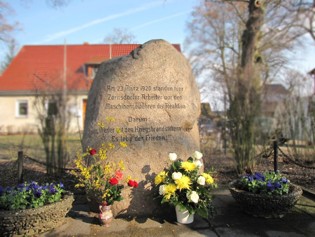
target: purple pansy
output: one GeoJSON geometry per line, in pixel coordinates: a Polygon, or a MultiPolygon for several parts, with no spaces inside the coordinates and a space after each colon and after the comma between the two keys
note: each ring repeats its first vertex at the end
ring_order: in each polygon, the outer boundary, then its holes
{"type": "Polygon", "coordinates": [[[274,190],[274,186],[272,182],[270,181],[268,181],[266,187],[267,185],[267,189],[270,191],[273,191],[274,190]]]}
{"type": "Polygon", "coordinates": [[[265,178],[263,174],[258,172],[257,171],[254,175],[254,179],[257,180],[261,181],[265,181],[265,178]]]}

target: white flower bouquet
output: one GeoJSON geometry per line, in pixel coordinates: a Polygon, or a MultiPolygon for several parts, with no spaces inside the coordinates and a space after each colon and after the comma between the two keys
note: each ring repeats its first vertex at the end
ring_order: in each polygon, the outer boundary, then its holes
{"type": "Polygon", "coordinates": [[[176,153],[169,153],[169,160],[172,162],[169,167],[165,169],[156,175],[154,182],[159,191],[159,196],[161,199],[161,203],[168,203],[174,206],[178,206],[182,209],[188,210],[190,214],[196,213],[204,218],[208,218],[208,212],[212,207],[212,198],[211,191],[217,186],[210,172],[201,172],[200,169],[203,164],[202,160],[203,154],[196,150],[186,161],[183,161],[178,158],[176,153]]]}

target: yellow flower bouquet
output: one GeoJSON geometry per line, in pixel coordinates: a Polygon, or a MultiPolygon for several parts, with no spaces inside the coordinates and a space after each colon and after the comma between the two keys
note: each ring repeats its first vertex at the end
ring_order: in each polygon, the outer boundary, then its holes
{"type": "MultiPolygon", "coordinates": [[[[89,147],[87,149],[83,154],[78,153],[74,162],[78,172],[73,172],[78,181],[76,185],[77,188],[84,188],[88,197],[96,201],[100,204],[108,205],[112,205],[114,202],[122,200],[121,192],[124,187],[124,183],[133,188],[137,187],[138,183],[130,177],[123,177],[123,171],[125,170],[124,163],[122,160],[116,162],[112,161],[108,161],[109,152],[112,152],[116,149],[123,148],[128,145],[124,142],[119,142],[118,146],[111,142],[107,142],[102,144],[98,149],[89,147]]],[[[102,129],[105,127],[103,123],[99,122],[98,126],[102,129]]],[[[106,118],[107,122],[111,122],[115,119],[110,118],[106,118]]],[[[116,132],[120,134],[120,130],[117,127],[116,132]]]]}
{"type": "Polygon", "coordinates": [[[208,218],[209,214],[209,210],[213,210],[211,191],[217,186],[211,174],[207,172],[201,172],[200,169],[203,165],[202,160],[202,153],[196,151],[185,161],[178,159],[176,153],[169,153],[169,158],[171,162],[170,166],[156,175],[154,181],[160,195],[158,195],[161,199],[161,203],[168,203],[174,206],[178,206],[182,209],[188,210],[190,214],[196,213],[202,217],[208,218]]]}

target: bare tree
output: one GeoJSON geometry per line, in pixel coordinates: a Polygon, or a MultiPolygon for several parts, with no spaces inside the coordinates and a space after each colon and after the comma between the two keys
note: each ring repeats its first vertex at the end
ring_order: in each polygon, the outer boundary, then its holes
{"type": "Polygon", "coordinates": [[[1,0],[0,3],[0,41],[3,42],[8,42],[11,40],[11,36],[10,33],[15,29],[16,25],[16,24],[8,22],[6,16],[13,13],[13,11],[10,6],[6,2],[1,0]]]}
{"type": "Polygon", "coordinates": [[[264,82],[272,79],[287,63],[286,51],[290,50],[296,45],[296,41],[303,33],[293,28],[298,16],[297,11],[293,11],[295,1],[264,1],[260,0],[238,1],[214,1],[208,0],[195,9],[193,13],[193,19],[189,24],[190,33],[188,43],[192,46],[190,52],[190,58],[195,72],[200,73],[208,70],[210,76],[221,83],[228,102],[227,111],[230,134],[238,171],[242,172],[245,167],[253,168],[255,152],[254,146],[257,129],[255,122],[260,113],[261,90],[264,82]]]}
{"type": "Polygon", "coordinates": [[[136,37],[130,32],[126,29],[125,28],[121,29],[119,28],[115,28],[112,33],[111,33],[104,38],[104,42],[110,44],[132,44],[136,43],[136,37]]]}
{"type": "Polygon", "coordinates": [[[291,153],[291,155],[299,160],[312,160],[314,156],[315,146],[315,102],[312,96],[305,96],[305,92],[308,88],[310,83],[305,83],[308,79],[300,72],[292,69],[288,70],[283,79],[287,81],[289,94],[280,105],[276,112],[274,119],[276,122],[276,126],[277,130],[281,131],[285,138],[289,138],[291,146],[286,149],[291,153]]]}
{"type": "Polygon", "coordinates": [[[42,78],[38,75],[34,75],[36,79],[36,84],[34,85],[36,92],[36,98],[33,106],[36,108],[38,120],[39,121],[38,132],[42,140],[46,156],[46,168],[48,174],[60,173],[64,167],[69,155],[67,152],[66,136],[68,132],[70,121],[72,117],[71,113],[68,108],[70,92],[76,88],[75,84],[78,83],[74,81],[72,85],[67,85],[66,89],[64,86],[65,80],[65,76],[63,72],[57,72],[56,75],[52,75],[48,78],[42,78]]]}
{"type": "Polygon", "coordinates": [[[298,27],[302,28],[302,30],[310,36],[311,36],[312,39],[315,40],[315,0],[311,1],[313,0],[298,0],[296,4],[297,6],[300,18],[300,19],[296,25],[298,27]]]}
{"type": "Polygon", "coordinates": [[[3,62],[2,63],[0,70],[0,74],[6,69],[11,62],[15,56],[17,51],[17,45],[15,40],[13,39],[11,39],[9,43],[8,41],[8,51],[3,62]]]}

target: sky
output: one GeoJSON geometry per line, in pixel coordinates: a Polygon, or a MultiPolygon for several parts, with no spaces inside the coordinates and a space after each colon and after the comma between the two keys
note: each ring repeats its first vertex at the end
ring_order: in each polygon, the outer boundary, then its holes
{"type": "MultiPolygon", "coordinates": [[[[197,6],[200,0],[68,0],[69,4],[60,8],[55,9],[48,5],[46,0],[7,0],[14,12],[7,17],[10,23],[18,22],[19,30],[15,31],[12,36],[16,39],[18,46],[29,45],[81,44],[86,42],[93,44],[104,43],[104,38],[112,33],[115,28],[122,29],[126,29],[135,36],[135,43],[142,44],[152,39],[163,39],[171,43],[180,44],[183,52],[185,53],[184,41],[188,33],[186,25],[191,16],[191,12],[194,6],[197,6]]],[[[315,55],[315,45],[313,40],[306,40],[310,41],[304,46],[291,54],[292,62],[291,66],[305,74],[315,67],[314,59],[315,55]]],[[[0,63],[4,60],[7,48],[2,44],[0,47],[0,63]]]]}
{"type": "MultiPolygon", "coordinates": [[[[86,42],[93,44],[104,43],[104,38],[112,33],[115,28],[126,29],[135,36],[136,43],[142,44],[152,39],[164,39],[171,43],[176,43],[180,44],[184,52],[184,42],[185,38],[188,34],[186,24],[190,17],[191,12],[194,6],[198,5],[200,0],[68,0],[69,4],[60,8],[55,9],[47,4],[47,0],[7,0],[14,12],[7,17],[10,23],[18,22],[19,30],[15,31],[12,36],[17,40],[18,46],[38,44],[42,45],[63,44],[82,44],[86,42]]],[[[314,41],[312,39],[306,46],[293,53],[293,67],[306,72],[314,68],[314,62],[315,48],[314,41]]],[[[4,45],[0,45],[0,62],[4,60],[7,49],[4,45]]]]}
{"type": "MultiPolygon", "coordinates": [[[[185,39],[186,31],[186,23],[194,6],[198,4],[199,0],[71,0],[68,5],[57,9],[50,7],[45,0],[12,0],[7,1],[15,12],[8,18],[9,22],[18,22],[20,29],[12,34],[20,46],[38,44],[42,45],[61,44],[82,44],[85,42],[92,44],[103,43],[104,38],[113,32],[114,28],[126,29],[135,36],[136,43],[144,43],[152,39],[164,39],[171,43],[178,43],[182,45],[185,39]]],[[[1,52],[0,59],[3,59],[3,49],[1,52]]]]}

